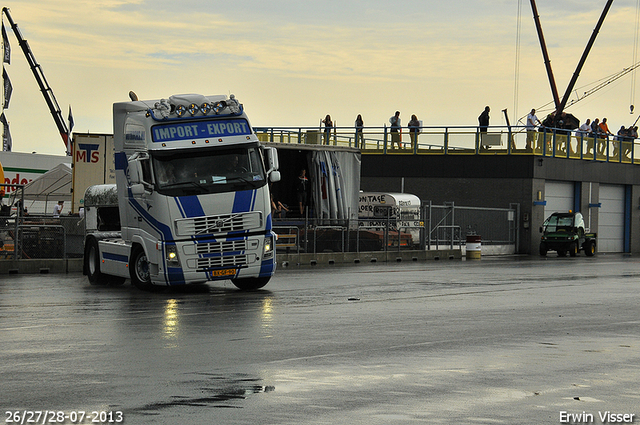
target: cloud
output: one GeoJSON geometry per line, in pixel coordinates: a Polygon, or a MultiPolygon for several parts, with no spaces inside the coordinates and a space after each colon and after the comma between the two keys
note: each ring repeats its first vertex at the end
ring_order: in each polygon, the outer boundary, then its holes
{"type": "MultiPolygon", "coordinates": [[[[385,123],[392,108],[416,114],[429,125],[474,124],[481,109],[488,103],[497,111],[513,104],[515,71],[517,12],[521,8],[520,97],[526,111],[549,101],[551,97],[529,3],[523,0],[452,0],[444,2],[359,0],[311,2],[289,0],[220,2],[147,0],[129,1],[87,1],[22,0],[12,5],[11,13],[34,51],[61,105],[73,104],[77,131],[111,132],[111,103],[124,100],[131,88],[143,98],[150,99],[181,93],[226,94],[233,92],[248,105],[252,121],[261,125],[316,125],[317,118],[331,111],[339,123],[351,122],[357,113],[364,113],[367,123],[385,123]]],[[[559,89],[562,94],[603,7],[603,0],[567,1],[538,0],[538,7],[559,89]]],[[[14,87],[11,109],[7,111],[16,150],[63,149],[50,141],[59,137],[19,49],[13,49],[13,63],[7,68],[14,87]],[[37,140],[49,140],[43,147],[31,148],[34,133],[37,140]]],[[[635,25],[635,0],[616,0],[580,77],[579,86],[601,78],[631,64],[635,25]]],[[[608,109],[606,97],[599,103],[608,109]]]]}

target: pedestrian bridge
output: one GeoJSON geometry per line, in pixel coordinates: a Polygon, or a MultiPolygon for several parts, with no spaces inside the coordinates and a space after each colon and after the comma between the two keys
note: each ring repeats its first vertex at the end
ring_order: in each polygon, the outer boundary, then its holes
{"type": "Polygon", "coordinates": [[[257,127],[253,129],[261,141],[292,144],[324,145],[356,148],[361,150],[362,154],[389,155],[533,155],[549,157],[635,164],[640,164],[640,148],[635,148],[638,139],[618,140],[617,136],[594,139],[578,132],[556,129],[547,129],[536,132],[528,136],[525,127],[516,126],[506,127],[493,126],[489,128],[487,133],[480,133],[477,127],[448,126],[450,127],[421,127],[418,134],[412,133],[404,127],[399,135],[399,148],[389,127],[364,127],[361,134],[352,127],[335,127],[328,131],[323,128],[313,127],[257,127]]]}

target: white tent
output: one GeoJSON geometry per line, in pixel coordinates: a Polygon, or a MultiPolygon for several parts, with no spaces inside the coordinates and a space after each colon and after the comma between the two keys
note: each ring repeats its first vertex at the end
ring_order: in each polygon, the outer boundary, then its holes
{"type": "Polygon", "coordinates": [[[24,197],[25,201],[29,200],[34,201],[44,201],[45,205],[44,210],[47,211],[47,202],[67,201],[71,202],[72,176],[72,171],[70,165],[66,163],[61,163],[55,167],[28,183],[24,188],[24,197]]]}

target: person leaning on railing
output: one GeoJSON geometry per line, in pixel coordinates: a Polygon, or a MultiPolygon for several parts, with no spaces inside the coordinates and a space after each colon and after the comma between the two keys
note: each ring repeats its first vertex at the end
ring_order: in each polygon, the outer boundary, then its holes
{"type": "Polygon", "coordinates": [[[607,144],[609,137],[609,135],[612,135],[608,127],[607,120],[607,118],[603,118],[602,122],[599,125],[600,132],[601,136],[603,139],[603,141],[599,143],[599,147],[598,152],[599,154],[604,155],[606,150],[607,144]]]}
{"type": "Polygon", "coordinates": [[[599,119],[595,118],[591,124],[591,130],[590,128],[589,138],[593,140],[588,140],[587,147],[587,154],[591,155],[593,150],[594,155],[597,151],[597,140],[600,135],[599,119]]]}

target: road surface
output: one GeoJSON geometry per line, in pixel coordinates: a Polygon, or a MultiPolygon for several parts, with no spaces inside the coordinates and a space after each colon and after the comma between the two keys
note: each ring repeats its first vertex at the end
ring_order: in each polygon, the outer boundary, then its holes
{"type": "Polygon", "coordinates": [[[2,379],[1,401],[4,423],[27,422],[41,412],[59,412],[65,423],[89,423],[100,415],[110,423],[143,424],[454,424],[546,424],[569,423],[567,415],[582,415],[573,423],[601,423],[600,413],[628,414],[640,424],[640,260],[629,256],[601,254],[593,258],[522,257],[487,258],[477,261],[447,260],[424,262],[280,269],[263,291],[239,292],[229,281],[147,294],[131,286],[91,286],[83,275],[13,275],[0,277],[0,368],[2,379]]]}

